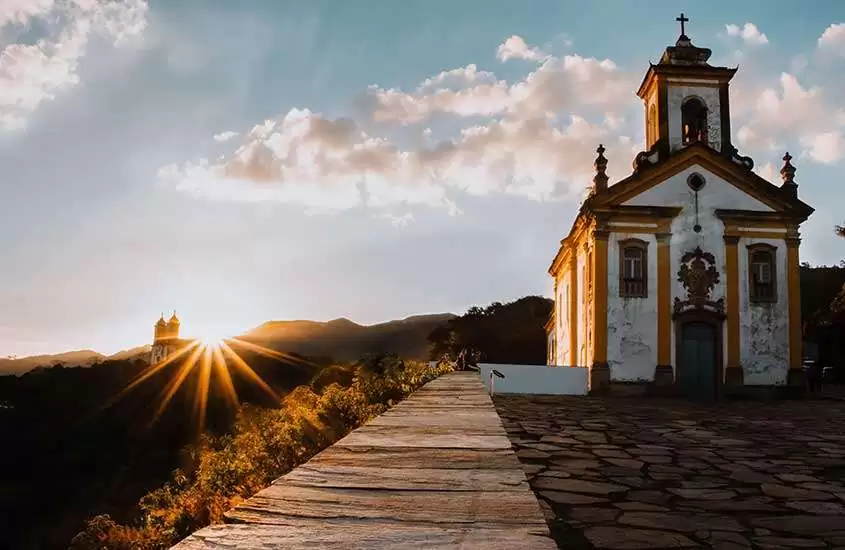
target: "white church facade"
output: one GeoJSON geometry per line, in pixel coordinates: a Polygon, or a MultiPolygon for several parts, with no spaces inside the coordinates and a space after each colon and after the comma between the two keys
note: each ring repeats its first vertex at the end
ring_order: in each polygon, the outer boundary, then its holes
{"type": "Polygon", "coordinates": [[[650,66],[637,93],[645,104],[646,150],[635,156],[632,175],[609,186],[604,148],[599,145],[594,184],[548,270],[554,281],[554,310],[548,324],[548,364],[587,367],[592,392],[626,386],[675,392],[693,397],[715,397],[746,386],[803,386],[799,275],[799,227],[814,210],[799,199],[790,154],[785,154],[780,185],[767,181],[753,171],[753,160],[739,155],[731,140],[729,84],[737,69],[708,65],[711,50],[694,46],[683,30],[676,44],[667,48],[659,63],[650,66]]]}

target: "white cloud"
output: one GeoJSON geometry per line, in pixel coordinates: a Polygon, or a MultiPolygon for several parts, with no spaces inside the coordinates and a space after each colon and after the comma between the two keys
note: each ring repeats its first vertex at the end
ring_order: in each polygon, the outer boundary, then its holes
{"type": "Polygon", "coordinates": [[[831,131],[808,136],[802,137],[801,141],[803,146],[806,148],[806,152],[814,161],[825,164],[830,164],[835,163],[845,156],[845,139],[840,131],[831,131]]]}
{"type": "Polygon", "coordinates": [[[55,98],[55,93],[78,84],[77,66],[92,35],[96,34],[109,38],[116,46],[142,32],[146,26],[147,0],[5,0],[0,6],[0,32],[7,25],[28,24],[37,19],[48,33],[33,43],[12,43],[5,46],[0,53],[0,129],[18,129],[24,127],[27,115],[43,102],[55,98]]]}
{"type": "MultiPolygon", "coordinates": [[[[612,61],[572,55],[545,58],[523,78],[510,83],[472,64],[442,72],[424,81],[411,93],[371,85],[360,104],[367,119],[394,125],[394,140],[370,134],[352,119],[330,119],[308,110],[295,109],[253,128],[243,139],[242,145],[221,160],[188,163],[163,169],[158,176],[162,182],[206,198],[253,201],[272,200],[302,205],[310,211],[338,211],[360,206],[387,208],[403,205],[424,205],[442,209],[454,216],[462,212],[452,197],[507,194],[539,201],[581,197],[591,181],[598,143],[606,145],[611,181],[629,175],[631,158],[639,149],[625,133],[626,121],[621,113],[635,103],[635,79],[618,69],[612,61]],[[422,122],[439,113],[456,117],[460,127],[436,138],[431,127],[412,129],[405,125],[422,122]],[[602,122],[590,122],[580,109],[589,107],[602,122]]],[[[509,53],[535,51],[510,40],[509,53]]]]}
{"type": "Polygon", "coordinates": [[[781,73],[779,87],[740,89],[739,101],[745,105],[742,111],[743,122],[737,133],[737,141],[741,147],[764,152],[783,150],[785,141],[795,143],[804,148],[802,152],[816,162],[831,163],[843,157],[843,151],[837,139],[840,130],[845,124],[845,109],[837,107],[838,97],[828,98],[820,86],[805,88],[793,74],[781,73]]]}
{"type": "Polygon", "coordinates": [[[521,37],[517,35],[513,35],[507,39],[498,47],[497,56],[501,61],[507,61],[511,59],[520,59],[534,61],[538,61],[544,59],[549,56],[535,47],[529,47],[521,37]]]}
{"type": "Polygon", "coordinates": [[[214,135],[213,138],[216,142],[225,142],[238,136],[239,134],[238,132],[230,131],[225,131],[214,135]]]}
{"type": "Polygon", "coordinates": [[[806,56],[802,55],[795,55],[790,62],[790,73],[795,74],[801,73],[808,67],[809,61],[806,56]]]}
{"type": "MultiPolygon", "coordinates": [[[[235,151],[212,163],[207,160],[162,168],[158,180],[181,190],[211,199],[256,201],[271,200],[298,204],[313,212],[339,211],[363,205],[377,209],[405,205],[425,205],[443,209],[454,217],[462,211],[450,197],[457,192],[477,196],[497,193],[520,196],[536,200],[553,200],[561,196],[580,197],[592,178],[595,149],[600,142],[607,146],[611,180],[628,175],[632,155],[638,151],[630,137],[624,136],[625,120],[619,112],[634,103],[633,80],[611,61],[570,54],[559,58],[545,55],[537,68],[512,84],[472,64],[443,72],[422,81],[413,93],[371,86],[360,102],[368,119],[402,125],[421,122],[440,112],[463,118],[462,128],[436,140],[430,127],[409,133],[411,140],[395,141],[369,134],[353,119],[330,119],[308,110],[293,109],[284,115],[254,127],[235,151]],[[604,121],[594,124],[575,112],[585,106],[592,107],[604,121]],[[486,117],[470,122],[468,117],[486,117]]],[[[540,58],[540,52],[514,36],[499,48],[500,57],[540,58]]]]}
{"type": "Polygon", "coordinates": [[[768,40],[767,36],[759,30],[755,24],[748,22],[746,22],[743,27],[732,24],[727,24],[726,29],[729,36],[740,37],[745,42],[749,44],[760,45],[767,44],[768,40]]]}
{"type": "Polygon", "coordinates": [[[403,228],[407,226],[414,221],[414,217],[412,213],[409,212],[402,215],[396,215],[388,213],[387,214],[383,214],[379,217],[389,220],[391,224],[395,227],[403,228]]]}
{"type": "Polygon", "coordinates": [[[546,116],[579,107],[592,106],[611,111],[631,105],[636,82],[631,76],[623,72],[609,59],[600,60],[572,54],[561,57],[546,57],[539,67],[521,80],[510,84],[503,80],[497,80],[493,74],[476,70],[474,64],[448,73],[474,75],[463,80],[468,85],[436,88],[428,84],[441,78],[442,74],[428,80],[414,92],[410,93],[395,89],[384,89],[377,86],[370,86],[362,103],[376,121],[394,121],[406,124],[421,122],[438,112],[464,117],[487,117],[507,114],[522,117],[546,116]]]}
{"type": "Polygon", "coordinates": [[[312,209],[343,210],[362,205],[378,208],[402,204],[425,205],[442,208],[454,215],[461,211],[446,195],[455,190],[477,196],[498,193],[522,196],[536,200],[547,200],[559,195],[577,195],[591,180],[596,146],[600,141],[606,144],[611,162],[609,173],[613,179],[624,176],[634,150],[629,138],[613,137],[614,131],[606,124],[592,124],[574,115],[564,126],[546,118],[496,120],[463,129],[458,136],[418,149],[401,149],[384,139],[369,136],[350,119],[328,119],[307,110],[293,109],[284,116],[257,126],[246,136],[244,144],[222,162],[210,163],[206,161],[162,168],[159,173],[160,180],[181,190],[211,199],[255,201],[271,200],[299,204],[312,209]]]}
{"type": "Polygon", "coordinates": [[[778,170],[773,163],[769,162],[761,166],[756,167],[755,170],[758,174],[760,176],[765,179],[771,183],[778,185],[780,181],[780,176],[778,170]]]}
{"type": "Polygon", "coordinates": [[[823,33],[818,40],[818,47],[822,49],[826,50],[845,56],[845,23],[833,23],[823,33]]]}
{"type": "Polygon", "coordinates": [[[50,12],[54,5],[55,0],[4,0],[0,6],[0,27],[8,23],[23,25],[28,23],[31,18],[42,16],[50,12]]]}
{"type": "Polygon", "coordinates": [[[486,82],[491,82],[495,81],[495,75],[487,71],[479,71],[474,63],[467,66],[444,71],[433,77],[427,79],[422,82],[419,88],[421,90],[429,90],[443,88],[463,87],[463,86],[486,82]]]}

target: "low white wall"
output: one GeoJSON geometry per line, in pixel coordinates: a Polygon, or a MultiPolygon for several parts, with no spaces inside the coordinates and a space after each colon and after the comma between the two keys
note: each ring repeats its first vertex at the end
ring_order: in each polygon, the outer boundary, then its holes
{"type": "Polygon", "coordinates": [[[493,368],[505,375],[504,380],[495,376],[494,387],[495,393],[530,394],[563,395],[586,395],[588,391],[588,369],[554,366],[520,365],[479,363],[482,379],[489,392],[490,373],[493,368]]]}

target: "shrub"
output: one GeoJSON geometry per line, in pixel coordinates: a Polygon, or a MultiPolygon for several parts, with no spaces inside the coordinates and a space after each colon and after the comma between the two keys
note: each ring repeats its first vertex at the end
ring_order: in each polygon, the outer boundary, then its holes
{"type": "Polygon", "coordinates": [[[274,480],[310,458],[374,416],[379,414],[421,386],[451,369],[446,363],[431,368],[425,363],[404,361],[394,355],[369,356],[353,366],[338,366],[317,384],[299,386],[286,396],[277,410],[248,405],[242,408],[231,433],[220,437],[203,437],[197,445],[184,449],[192,471],[175,470],[167,483],[144,496],[139,504],[140,516],[134,525],[119,525],[106,514],[93,517],[71,543],[71,548],[77,550],[168,548],[192,532],[209,524],[221,522],[225,511],[268,485],[274,480]],[[331,379],[346,371],[355,372],[346,386],[331,379]]]}

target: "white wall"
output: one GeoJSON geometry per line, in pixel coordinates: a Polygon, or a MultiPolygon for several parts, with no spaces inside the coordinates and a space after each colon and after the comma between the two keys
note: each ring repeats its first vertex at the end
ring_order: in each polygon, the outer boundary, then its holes
{"type": "Polygon", "coordinates": [[[607,337],[608,345],[607,356],[612,381],[653,381],[657,357],[657,247],[655,235],[650,234],[616,233],[619,228],[614,228],[608,240],[608,328],[607,337]],[[619,241],[635,237],[648,243],[647,262],[647,298],[623,298],[619,296],[619,280],[621,268],[619,260],[619,241]]]}
{"type": "Polygon", "coordinates": [[[554,395],[586,395],[588,390],[588,369],[550,366],[496,364],[480,363],[482,379],[489,392],[490,373],[493,368],[505,375],[505,379],[495,378],[494,385],[495,393],[539,394],[554,395]]]}
{"type": "Polygon", "coordinates": [[[570,344],[569,336],[570,332],[570,316],[568,308],[570,300],[570,286],[572,278],[572,273],[566,272],[557,283],[558,292],[555,298],[556,318],[555,330],[556,336],[556,354],[553,364],[563,365],[569,364],[570,344]]]}
{"type": "Polygon", "coordinates": [[[738,243],[739,263],[740,341],[740,362],[743,368],[744,384],[749,385],[781,385],[787,382],[789,349],[788,316],[787,253],[784,240],[774,239],[741,238],[738,243]],[[754,243],[763,243],[778,247],[775,255],[776,267],[777,303],[753,304],[749,300],[750,292],[748,281],[748,251],[747,246],[754,243]]]}
{"type": "Polygon", "coordinates": [[[704,101],[708,110],[707,124],[708,128],[708,144],[717,151],[721,151],[721,116],[719,88],[707,86],[694,87],[669,85],[668,91],[668,102],[669,136],[670,150],[674,151],[682,147],[682,116],[681,107],[685,99],[694,96],[704,101]]]}
{"type": "MultiPolygon", "coordinates": [[[[770,207],[755,199],[701,166],[693,165],[626,202],[627,205],[680,206],[684,209],[673,221],[671,228],[672,236],[670,242],[670,268],[672,283],[670,304],[674,302],[675,296],[686,300],[686,291],[677,277],[682,255],[698,246],[703,250],[713,254],[721,278],[710,294],[713,301],[726,297],[725,286],[726,281],[724,236],[724,225],[715,215],[715,209],[734,209],[772,211],[770,207]],[[698,222],[702,228],[701,234],[693,231],[696,221],[693,192],[685,181],[694,171],[705,177],[706,184],[699,194],[699,213],[698,222]]],[[[675,333],[674,328],[671,332],[672,365],[676,365],[675,350],[675,333]]],[[[723,326],[723,357],[727,358],[726,322],[723,326]]],[[[744,280],[741,272],[741,289],[744,280]]],[[[739,251],[741,261],[743,251],[739,251]]]]}
{"type": "Polygon", "coordinates": [[[575,351],[576,355],[573,361],[574,364],[584,366],[588,365],[586,354],[586,310],[584,306],[585,287],[584,274],[584,268],[586,264],[586,256],[581,246],[577,252],[576,271],[574,277],[577,287],[576,301],[577,313],[577,325],[575,328],[577,337],[575,351]]]}

